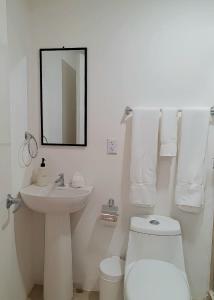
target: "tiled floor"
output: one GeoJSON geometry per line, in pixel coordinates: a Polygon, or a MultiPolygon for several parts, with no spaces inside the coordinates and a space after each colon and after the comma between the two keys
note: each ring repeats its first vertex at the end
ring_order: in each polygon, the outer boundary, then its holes
{"type": "Polygon", "coordinates": [[[76,293],[74,296],[73,300],[99,300],[99,296],[98,292],[84,292],[82,293],[76,293]]]}
{"type": "MultiPolygon", "coordinates": [[[[75,293],[73,299],[74,300],[99,300],[99,296],[98,292],[84,292],[82,293],[75,293]]],[[[43,287],[38,285],[34,287],[30,295],[29,296],[29,300],[43,300],[43,287]]]]}
{"type": "Polygon", "coordinates": [[[29,300],[43,300],[43,287],[39,285],[36,285],[33,289],[30,295],[29,296],[29,300]]]}

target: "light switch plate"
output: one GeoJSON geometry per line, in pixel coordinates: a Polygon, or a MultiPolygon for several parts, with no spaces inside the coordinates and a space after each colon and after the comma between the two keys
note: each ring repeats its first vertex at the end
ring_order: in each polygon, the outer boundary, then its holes
{"type": "Polygon", "coordinates": [[[107,139],[107,154],[115,154],[113,155],[117,154],[118,149],[117,140],[109,139],[107,139]]]}

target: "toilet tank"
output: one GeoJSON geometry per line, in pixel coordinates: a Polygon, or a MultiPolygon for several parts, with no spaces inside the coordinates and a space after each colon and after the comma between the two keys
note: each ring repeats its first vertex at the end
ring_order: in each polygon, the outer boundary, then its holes
{"type": "Polygon", "coordinates": [[[180,225],[178,221],[168,217],[155,215],[147,215],[149,216],[137,217],[131,217],[129,236],[128,246],[126,260],[126,271],[131,267],[132,263],[137,261],[141,259],[154,259],[168,262],[173,264],[180,269],[185,272],[184,258],[183,251],[181,230],[180,225]]]}

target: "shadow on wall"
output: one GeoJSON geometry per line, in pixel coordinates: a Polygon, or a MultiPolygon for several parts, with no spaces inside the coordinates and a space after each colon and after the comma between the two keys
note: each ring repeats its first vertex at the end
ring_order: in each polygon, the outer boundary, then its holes
{"type": "Polygon", "coordinates": [[[108,256],[108,252],[109,244],[112,238],[112,229],[106,228],[101,225],[98,219],[100,212],[100,206],[97,210],[95,204],[92,193],[85,209],[72,215],[71,218],[72,245],[73,249],[73,262],[74,278],[74,282],[78,284],[82,284],[84,289],[93,291],[98,289],[98,285],[97,280],[98,277],[99,263],[103,258],[104,256],[108,256]],[[99,238],[100,236],[104,237],[101,243],[99,238]],[[94,269],[94,265],[97,265],[96,270],[94,269]]]}
{"type": "Polygon", "coordinates": [[[29,294],[33,286],[32,285],[33,280],[32,277],[32,241],[32,230],[31,226],[32,218],[32,213],[28,208],[24,207],[23,206],[20,210],[15,213],[14,218],[15,243],[15,248],[17,256],[18,266],[19,271],[26,294],[29,294]]]}
{"type": "MultiPolygon", "coordinates": [[[[11,107],[10,116],[11,140],[11,161],[12,183],[12,192],[14,195],[18,193],[21,187],[28,185],[31,181],[31,177],[33,166],[33,164],[26,169],[20,159],[20,148],[24,141],[24,136],[25,132],[28,128],[28,104],[28,60],[27,56],[16,57],[16,60],[12,61],[14,52],[11,52],[11,56],[10,83],[10,109],[11,107]]],[[[34,282],[33,278],[32,243],[33,236],[32,231],[32,212],[24,206],[14,214],[14,227],[15,239],[14,252],[16,250],[18,269],[20,280],[26,294],[29,293],[34,282]]],[[[12,207],[11,212],[12,214],[12,207]]]]}

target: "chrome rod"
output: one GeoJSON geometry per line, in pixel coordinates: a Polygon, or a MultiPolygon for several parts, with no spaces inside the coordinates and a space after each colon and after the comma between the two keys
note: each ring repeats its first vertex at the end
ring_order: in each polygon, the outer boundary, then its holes
{"type": "MultiPolygon", "coordinates": [[[[129,115],[133,112],[133,109],[128,106],[126,106],[125,110],[125,114],[128,116],[129,115]]],[[[214,107],[213,105],[210,109],[210,113],[212,117],[214,114],[214,107]]],[[[178,109],[178,112],[182,112],[182,109],[178,109]]]]}
{"type": "Polygon", "coordinates": [[[22,205],[22,201],[20,197],[18,197],[14,198],[11,194],[8,194],[7,196],[6,203],[6,207],[8,211],[13,204],[15,207],[13,211],[13,213],[14,213],[19,210],[19,209],[22,205]]]}

